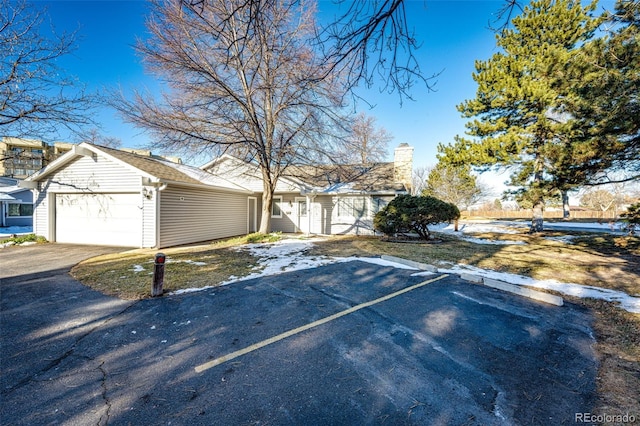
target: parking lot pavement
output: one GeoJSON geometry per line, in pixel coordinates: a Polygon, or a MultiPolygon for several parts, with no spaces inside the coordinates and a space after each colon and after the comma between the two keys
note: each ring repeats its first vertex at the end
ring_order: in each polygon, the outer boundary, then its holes
{"type": "MultiPolygon", "coordinates": [[[[17,386],[3,385],[1,423],[6,424],[481,424],[558,424],[572,422],[576,413],[590,412],[595,393],[596,364],[589,315],[575,305],[550,306],[463,281],[456,276],[413,276],[411,271],[354,261],[241,282],[207,291],[138,301],[110,313],[97,327],[78,337],[72,346],[61,349],[55,364],[39,368],[17,386]]],[[[89,310],[120,302],[103,296],[85,302],[89,310]]],[[[12,356],[8,364],[30,363],[24,357],[12,356]]],[[[23,336],[37,335],[41,330],[24,330],[23,336]]],[[[55,305],[62,317],[66,307],[55,305]]]]}

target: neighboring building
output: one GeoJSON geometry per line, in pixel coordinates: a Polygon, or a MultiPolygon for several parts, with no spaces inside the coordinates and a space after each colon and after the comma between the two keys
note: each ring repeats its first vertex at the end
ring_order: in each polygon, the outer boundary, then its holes
{"type": "MultiPolygon", "coordinates": [[[[147,153],[143,155],[82,143],[25,181],[22,185],[32,188],[34,193],[34,232],[52,241],[74,243],[160,248],[228,237],[254,232],[260,228],[263,186],[258,166],[225,154],[199,169],[165,160],[147,153]]],[[[305,167],[290,167],[288,175],[279,179],[270,213],[272,231],[324,234],[373,234],[373,215],[398,194],[410,193],[412,148],[404,144],[396,149],[395,162],[366,165],[348,165],[305,167]]]]}
{"type": "Polygon", "coordinates": [[[52,148],[51,146],[49,151],[50,157],[48,158],[49,162],[50,162],[58,158],[64,154],[72,150],[76,144],[71,143],[67,142],[55,142],[52,148]]]}
{"type": "Polygon", "coordinates": [[[3,137],[0,141],[0,176],[13,177],[11,178],[23,179],[36,172],[44,167],[48,158],[48,152],[49,148],[47,144],[41,141],[9,137],[3,137]]]}
{"type": "Polygon", "coordinates": [[[31,226],[33,211],[32,193],[29,189],[23,188],[18,186],[18,180],[4,177],[0,177],[0,227],[21,226],[31,226]]]}
{"type": "Polygon", "coordinates": [[[51,145],[39,140],[10,137],[3,137],[0,141],[0,176],[20,179],[24,179],[38,171],[57,158],[66,152],[70,151],[74,144],[62,142],[57,142],[51,145]]]}

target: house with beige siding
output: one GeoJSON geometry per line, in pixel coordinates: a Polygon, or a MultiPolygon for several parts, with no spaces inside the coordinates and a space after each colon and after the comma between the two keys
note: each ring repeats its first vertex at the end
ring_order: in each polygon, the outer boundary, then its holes
{"type": "MultiPolygon", "coordinates": [[[[199,169],[145,153],[121,150],[81,143],[20,184],[33,191],[33,232],[53,242],[150,248],[160,248],[242,235],[258,231],[261,219],[263,184],[258,166],[227,155],[220,157],[199,169]]],[[[404,143],[395,150],[395,162],[354,165],[291,166],[277,184],[271,211],[271,230],[288,233],[337,234],[373,234],[373,215],[397,195],[410,192],[413,148],[404,143]]]]}
{"type": "Polygon", "coordinates": [[[34,232],[53,242],[138,247],[160,248],[239,235],[247,233],[247,199],[251,191],[227,180],[205,172],[200,169],[162,159],[89,144],[81,143],[37,173],[21,183],[32,189],[34,203],[33,222],[34,232]]]}
{"type": "MultiPolygon", "coordinates": [[[[288,233],[305,233],[329,235],[338,234],[370,235],[374,233],[373,224],[373,216],[397,195],[411,192],[413,152],[413,147],[406,144],[402,144],[395,149],[393,162],[374,163],[365,165],[337,165],[289,166],[276,187],[271,212],[271,230],[288,233]]],[[[257,230],[260,225],[263,187],[260,170],[256,164],[248,163],[229,155],[224,155],[201,167],[216,176],[223,176],[253,191],[252,200],[249,205],[250,229],[257,230]]]]}

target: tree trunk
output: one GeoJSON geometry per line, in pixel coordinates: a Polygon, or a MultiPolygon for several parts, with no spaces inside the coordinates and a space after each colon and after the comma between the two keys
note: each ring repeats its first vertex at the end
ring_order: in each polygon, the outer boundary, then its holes
{"type": "Polygon", "coordinates": [[[266,188],[263,192],[262,199],[262,211],[260,225],[258,232],[262,234],[267,234],[271,232],[271,216],[272,206],[273,194],[271,190],[267,191],[266,188]]]}
{"type": "Polygon", "coordinates": [[[563,212],[563,218],[567,220],[570,216],[570,210],[568,193],[565,189],[561,192],[562,196],[563,212]]]}
{"type": "Polygon", "coordinates": [[[534,197],[531,228],[530,229],[530,233],[537,233],[543,231],[543,222],[544,200],[541,190],[541,184],[543,180],[543,169],[544,165],[543,160],[539,152],[537,152],[536,155],[534,167],[535,167],[534,181],[533,183],[534,197]]]}
{"type": "Polygon", "coordinates": [[[267,234],[271,232],[271,221],[272,211],[273,195],[274,195],[277,178],[273,178],[270,171],[267,166],[261,164],[261,171],[263,183],[262,208],[261,220],[258,233],[267,234]]]}
{"type": "Polygon", "coordinates": [[[538,200],[533,207],[533,214],[531,226],[530,233],[537,233],[543,231],[543,216],[544,204],[542,200],[538,200]]]}

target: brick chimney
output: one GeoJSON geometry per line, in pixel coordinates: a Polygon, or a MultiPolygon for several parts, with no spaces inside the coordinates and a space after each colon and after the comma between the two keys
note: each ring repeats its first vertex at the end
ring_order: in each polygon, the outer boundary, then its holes
{"type": "Polygon", "coordinates": [[[413,158],[413,154],[414,148],[405,143],[401,143],[394,151],[394,181],[397,182],[402,183],[409,192],[412,186],[413,158]]]}

